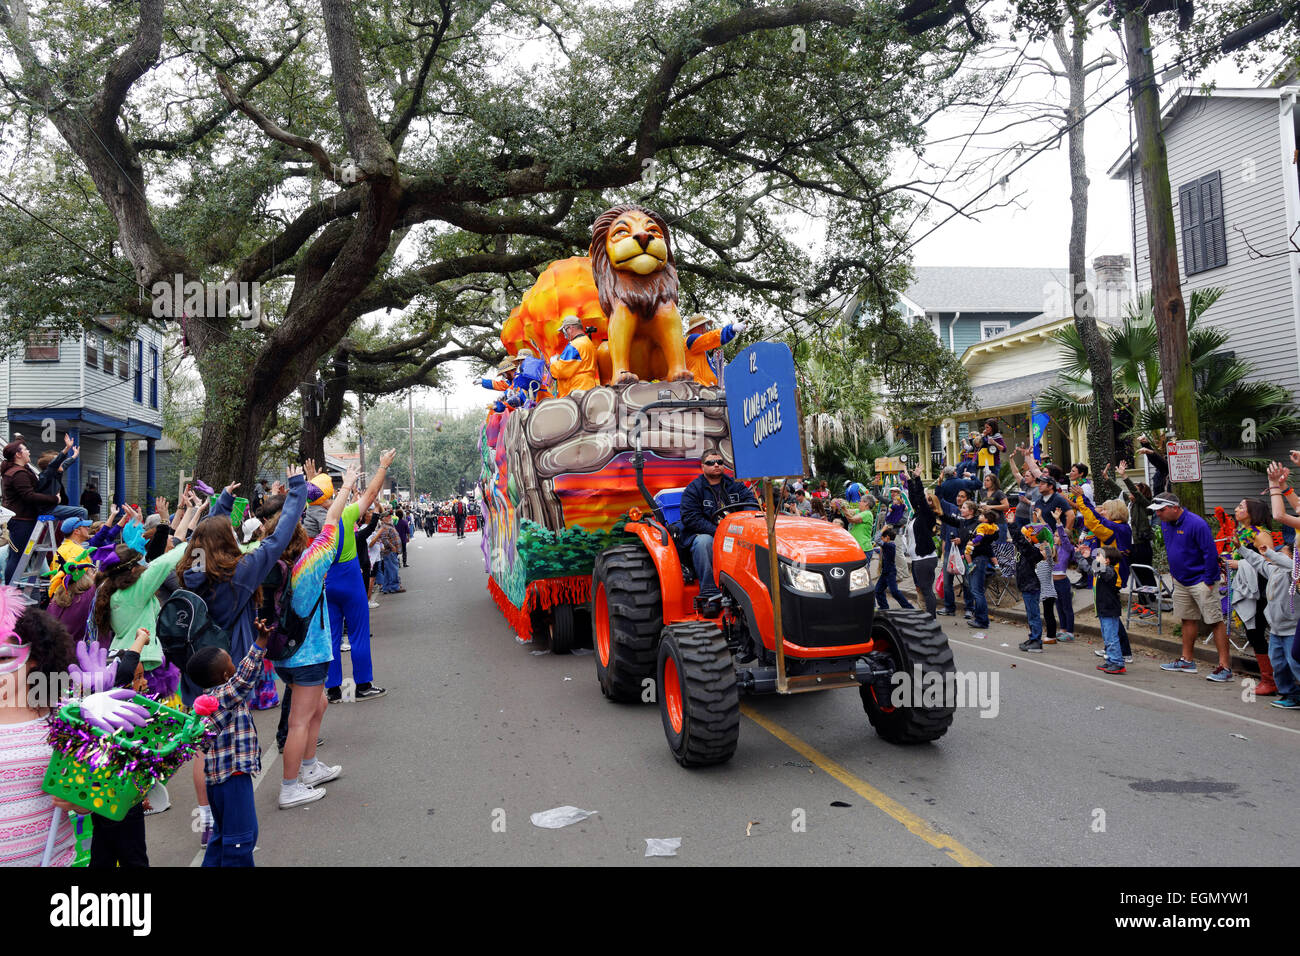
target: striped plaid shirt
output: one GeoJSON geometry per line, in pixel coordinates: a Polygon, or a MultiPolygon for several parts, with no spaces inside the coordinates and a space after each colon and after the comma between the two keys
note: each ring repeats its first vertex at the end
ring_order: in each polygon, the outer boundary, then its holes
{"type": "Polygon", "coordinates": [[[261,771],[261,751],[255,726],[247,704],[261,679],[266,648],[254,643],[231,679],[218,687],[207,691],[218,699],[219,707],[208,721],[216,736],[206,744],[205,775],[207,785],[212,786],[224,782],[237,773],[255,774],[261,771]]]}

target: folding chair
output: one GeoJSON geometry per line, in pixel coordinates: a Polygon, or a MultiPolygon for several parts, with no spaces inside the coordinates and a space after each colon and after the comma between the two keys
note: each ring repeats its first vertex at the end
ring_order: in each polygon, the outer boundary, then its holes
{"type": "Polygon", "coordinates": [[[1167,598],[1172,600],[1173,593],[1160,574],[1151,565],[1134,564],[1130,566],[1130,579],[1128,583],[1128,602],[1126,610],[1125,623],[1126,628],[1130,625],[1135,595],[1149,594],[1155,597],[1158,633],[1162,633],[1162,624],[1163,604],[1167,598]]]}

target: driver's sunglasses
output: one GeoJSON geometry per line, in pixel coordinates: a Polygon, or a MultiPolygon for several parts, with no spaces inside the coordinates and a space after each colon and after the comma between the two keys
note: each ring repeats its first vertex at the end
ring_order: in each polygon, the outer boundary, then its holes
{"type": "Polygon", "coordinates": [[[702,463],[705,467],[720,466],[724,464],[723,460],[719,459],[714,459],[708,460],[702,463]]]}

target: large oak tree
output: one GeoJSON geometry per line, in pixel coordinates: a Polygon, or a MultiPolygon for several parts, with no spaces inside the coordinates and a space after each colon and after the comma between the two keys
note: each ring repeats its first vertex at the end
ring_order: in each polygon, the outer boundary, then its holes
{"type": "Polygon", "coordinates": [[[790,314],[844,290],[864,289],[883,316],[907,274],[906,239],[897,224],[937,184],[889,179],[896,151],[921,148],[923,120],[954,102],[974,102],[998,78],[959,72],[980,37],[978,14],[951,15],[923,1],[899,10],[870,0],[812,0],[767,6],[723,0],[606,6],[558,0],[268,0],[235,0],[218,8],[169,0],[0,0],[0,107],[12,170],[10,189],[42,222],[8,209],[0,220],[0,281],[10,344],[35,327],[70,329],[99,311],[179,323],[204,386],[204,421],[196,471],[214,484],[251,477],[267,418],[298,390],[328,379],[336,359],[361,363],[422,334],[454,351],[452,330],[506,310],[521,289],[547,261],[585,249],[591,219],[613,200],[638,199],[661,210],[675,233],[685,308],[790,314]],[[207,307],[179,307],[173,277],[185,282],[257,283],[261,313],[240,317],[207,307]],[[396,309],[417,319],[379,345],[345,344],[357,320],[396,309]],[[796,239],[797,211],[827,223],[826,242],[815,257],[796,239]]]}

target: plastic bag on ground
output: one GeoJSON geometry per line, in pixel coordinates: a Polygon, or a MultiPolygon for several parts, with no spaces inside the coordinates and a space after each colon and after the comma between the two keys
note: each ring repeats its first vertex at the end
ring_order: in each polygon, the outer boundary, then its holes
{"type": "Polygon", "coordinates": [[[532,824],[540,828],[557,829],[577,823],[597,814],[598,811],[590,811],[566,805],[533,814],[530,817],[532,824]]]}
{"type": "Polygon", "coordinates": [[[676,856],[682,842],[682,838],[646,838],[646,857],[669,857],[676,856]]]}

